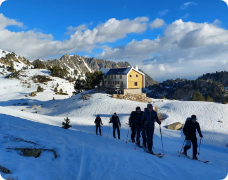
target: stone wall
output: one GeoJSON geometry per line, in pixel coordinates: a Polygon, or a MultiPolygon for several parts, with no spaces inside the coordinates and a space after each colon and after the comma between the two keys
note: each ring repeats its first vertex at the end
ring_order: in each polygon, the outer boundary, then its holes
{"type": "Polygon", "coordinates": [[[129,94],[142,94],[142,89],[141,88],[139,89],[124,89],[124,95],[129,94]]]}

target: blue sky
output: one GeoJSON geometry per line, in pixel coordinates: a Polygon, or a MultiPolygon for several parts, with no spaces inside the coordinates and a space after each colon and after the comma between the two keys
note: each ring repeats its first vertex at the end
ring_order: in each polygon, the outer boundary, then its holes
{"type": "Polygon", "coordinates": [[[3,2],[0,8],[1,15],[0,20],[4,25],[0,26],[0,49],[13,51],[31,60],[38,58],[49,59],[56,57],[57,58],[67,53],[100,58],[117,61],[128,61],[133,65],[138,64],[144,68],[146,72],[160,81],[169,78],[183,77],[193,79],[203,73],[228,69],[228,61],[226,47],[228,23],[227,19],[228,15],[228,8],[225,2],[218,0],[207,0],[191,1],[177,0],[173,1],[167,0],[162,1],[156,0],[117,0],[113,1],[101,0],[74,1],[72,0],[31,0],[8,0],[3,2]],[[189,66],[197,66],[193,71],[189,70],[189,66]],[[81,25],[85,27],[80,30],[77,27],[81,25]],[[152,29],[151,22],[155,23],[152,29]],[[74,31],[69,31],[70,26],[74,31]],[[184,30],[176,33],[179,29],[184,30]],[[135,18],[143,18],[138,20],[135,18]],[[211,54],[213,50],[215,54],[211,54]]]}

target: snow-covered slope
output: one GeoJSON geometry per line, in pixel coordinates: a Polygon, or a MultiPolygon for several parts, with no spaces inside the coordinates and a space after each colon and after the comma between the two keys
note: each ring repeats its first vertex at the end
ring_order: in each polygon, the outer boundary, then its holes
{"type": "MultiPolygon", "coordinates": [[[[161,159],[143,152],[143,149],[137,148],[134,144],[125,142],[127,138],[128,130],[127,124],[130,112],[139,106],[143,109],[146,107],[146,103],[115,99],[109,95],[102,93],[93,94],[89,100],[80,100],[81,94],[70,97],[73,90],[73,84],[62,79],[50,77],[54,80],[47,83],[47,85],[41,84],[45,91],[40,93],[35,97],[25,97],[25,95],[36,90],[37,86],[30,79],[34,74],[49,75],[49,72],[45,70],[26,70],[24,80],[31,83],[32,87],[28,88],[18,80],[4,79],[4,75],[0,75],[0,137],[1,141],[0,146],[0,165],[10,169],[14,173],[10,175],[1,174],[4,178],[11,177],[17,177],[24,180],[50,180],[97,179],[101,180],[114,179],[135,179],[139,180],[160,179],[175,179],[180,180],[184,179],[189,180],[195,179],[204,180],[224,179],[228,171],[228,148],[223,146],[228,142],[228,105],[219,104],[217,103],[173,101],[165,100],[162,103],[157,100],[153,100],[153,105],[158,106],[159,112],[164,114],[168,117],[162,122],[162,128],[165,156],[161,159]],[[184,139],[182,132],[178,131],[167,130],[164,126],[176,122],[184,123],[186,118],[194,114],[196,114],[204,136],[201,147],[200,159],[209,160],[209,164],[205,164],[197,161],[193,161],[184,157],[178,157],[177,152],[181,149],[184,139]],[[54,149],[57,153],[58,157],[54,158],[52,153],[47,152],[43,152],[39,158],[30,158],[21,156],[15,151],[11,150],[8,153],[7,147],[13,148],[16,147],[32,147],[50,149],[54,149]],[[115,111],[118,114],[122,123],[121,130],[121,140],[112,138],[112,130],[109,125],[108,120],[115,111]],[[104,125],[103,130],[103,136],[96,136],[94,130],[94,119],[97,114],[100,114],[104,125]],[[58,83],[63,90],[68,92],[69,96],[54,95],[53,88],[58,83]],[[72,128],[68,130],[60,128],[63,121],[67,116],[71,120],[72,128]],[[15,142],[12,137],[21,138],[38,143],[39,145],[33,145],[23,142],[15,142]],[[39,110],[31,107],[34,105],[41,107],[39,110]],[[20,105],[23,103],[28,103],[28,105],[20,105]],[[26,109],[26,111],[21,111],[21,109],[26,109]],[[56,100],[52,100],[54,96],[56,100]]],[[[155,128],[154,145],[154,152],[163,152],[160,136],[159,126],[156,124],[155,128]]],[[[191,149],[188,154],[191,155],[191,149]]]]}

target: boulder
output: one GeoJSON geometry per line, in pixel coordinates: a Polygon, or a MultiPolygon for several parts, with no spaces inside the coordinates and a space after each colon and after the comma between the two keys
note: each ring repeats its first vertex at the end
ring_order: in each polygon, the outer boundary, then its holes
{"type": "Polygon", "coordinates": [[[33,104],[32,108],[36,108],[38,106],[34,105],[33,104]]]}
{"type": "Polygon", "coordinates": [[[166,127],[167,129],[176,130],[180,130],[182,128],[182,124],[180,122],[176,122],[176,123],[171,124],[166,127]]]}
{"type": "Polygon", "coordinates": [[[117,98],[117,94],[113,94],[113,98],[117,98]]]}
{"type": "Polygon", "coordinates": [[[30,83],[28,86],[28,88],[31,88],[32,87],[30,83]]]}
{"type": "Polygon", "coordinates": [[[37,110],[41,109],[40,105],[39,107],[36,107],[36,111],[37,110]]]}
{"type": "Polygon", "coordinates": [[[22,109],[21,111],[26,111],[26,109],[22,109]]]}
{"type": "Polygon", "coordinates": [[[37,92],[35,91],[30,94],[31,97],[35,97],[37,94],[37,92]]]}

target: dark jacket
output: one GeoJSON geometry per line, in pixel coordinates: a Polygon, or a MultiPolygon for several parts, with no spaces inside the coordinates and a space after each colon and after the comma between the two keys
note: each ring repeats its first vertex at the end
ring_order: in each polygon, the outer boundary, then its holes
{"type": "Polygon", "coordinates": [[[97,125],[96,126],[104,125],[102,123],[102,121],[100,117],[96,117],[95,121],[93,122],[97,125]]]}
{"type": "Polygon", "coordinates": [[[114,114],[111,118],[110,122],[108,123],[113,123],[113,127],[121,126],[121,124],[118,116],[115,117],[114,114]]]}
{"type": "Polygon", "coordinates": [[[159,124],[161,124],[160,120],[158,119],[157,112],[153,110],[150,112],[146,107],[143,115],[142,120],[143,125],[147,128],[154,128],[154,125],[155,121],[159,124]]]}
{"type": "Polygon", "coordinates": [[[141,126],[142,124],[143,111],[140,111],[140,113],[137,113],[137,111],[132,111],[132,112],[129,119],[129,123],[130,127],[133,125],[141,126]]]}
{"type": "Polygon", "coordinates": [[[202,136],[202,135],[199,123],[197,122],[193,123],[192,120],[188,120],[184,126],[183,130],[185,137],[186,135],[186,140],[191,140],[191,138],[195,138],[196,136],[196,130],[197,130],[201,138],[202,136]]]}

